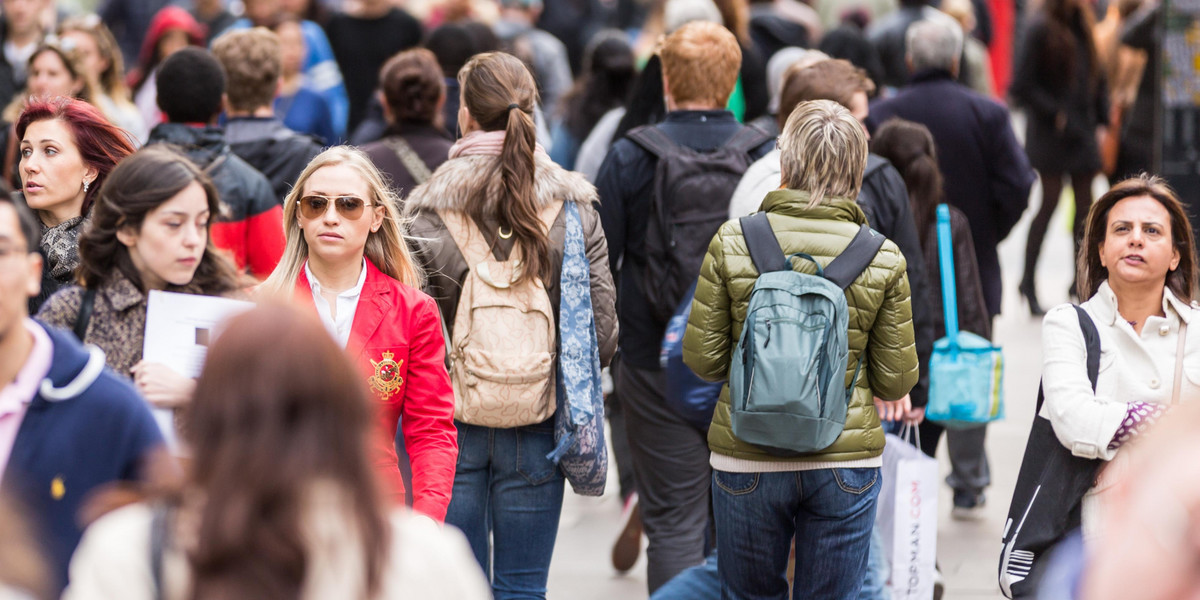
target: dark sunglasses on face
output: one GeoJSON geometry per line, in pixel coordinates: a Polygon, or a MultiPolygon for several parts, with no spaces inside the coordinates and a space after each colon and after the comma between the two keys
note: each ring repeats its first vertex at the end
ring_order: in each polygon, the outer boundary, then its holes
{"type": "Polygon", "coordinates": [[[319,195],[309,195],[301,198],[297,201],[302,217],[310,220],[320,218],[326,213],[330,203],[332,202],[341,216],[347,219],[354,220],[362,216],[364,208],[370,205],[362,199],[354,196],[340,196],[332,198],[319,195]]]}

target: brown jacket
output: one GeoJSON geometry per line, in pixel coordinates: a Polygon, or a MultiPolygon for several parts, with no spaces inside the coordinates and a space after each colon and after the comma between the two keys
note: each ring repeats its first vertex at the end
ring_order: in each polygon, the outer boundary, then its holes
{"type": "MultiPolygon", "coordinates": [[[[449,160],[440,167],[429,181],[413,190],[406,200],[405,214],[412,219],[410,233],[417,258],[427,272],[428,282],[424,291],[436,299],[448,331],[452,330],[461,288],[469,267],[438,214],[438,210],[462,210],[467,204],[466,192],[470,181],[493,171],[494,156],[472,155],[449,160]]],[[[535,175],[535,194],[540,205],[545,206],[555,201],[575,202],[579,209],[591,276],[591,292],[601,363],[607,365],[616,350],[617,332],[615,289],[609,268],[607,244],[599,217],[592,205],[597,199],[595,188],[580,174],[564,170],[544,155],[537,154],[535,175]]],[[[560,293],[559,286],[565,234],[565,213],[560,211],[549,232],[553,277],[544,282],[557,318],[560,293]]],[[[493,244],[496,256],[503,259],[512,248],[494,234],[496,227],[493,221],[481,230],[493,244]]],[[[495,180],[489,188],[488,198],[497,198],[499,182],[495,180]]]]}
{"type": "MultiPolygon", "coordinates": [[[[142,359],[147,303],[147,297],[140,289],[116,269],[113,278],[97,289],[92,312],[83,341],[96,346],[104,351],[107,365],[119,374],[132,378],[130,369],[142,359]]],[[[75,327],[84,295],[85,289],[77,284],[60,290],[48,299],[40,308],[37,318],[48,325],[69,331],[75,327]]]]}

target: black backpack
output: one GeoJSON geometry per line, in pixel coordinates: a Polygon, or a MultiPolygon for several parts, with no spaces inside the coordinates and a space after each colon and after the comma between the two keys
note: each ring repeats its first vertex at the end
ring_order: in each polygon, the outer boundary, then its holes
{"type": "Polygon", "coordinates": [[[734,191],[751,162],[751,151],[772,139],[770,135],[753,127],[743,127],[724,144],[711,152],[700,152],[676,143],[656,126],[645,126],[629,132],[628,138],[655,156],[657,160],[645,246],[646,265],[643,277],[643,290],[656,320],[665,323],[670,319],[685,292],[696,280],[710,241],[728,217],[729,205],[734,191]]]}

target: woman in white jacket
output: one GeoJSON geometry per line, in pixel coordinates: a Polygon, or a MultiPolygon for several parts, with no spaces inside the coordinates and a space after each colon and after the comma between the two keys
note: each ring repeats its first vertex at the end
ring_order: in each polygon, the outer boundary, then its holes
{"type": "Polygon", "coordinates": [[[1098,328],[1101,350],[1098,379],[1094,393],[1086,370],[1086,348],[1075,311],[1068,305],[1058,306],[1046,315],[1043,328],[1045,400],[1041,414],[1050,420],[1058,440],[1076,456],[1109,461],[1084,499],[1082,519],[1085,538],[1102,533],[1096,514],[1106,492],[1128,467],[1121,448],[1177,404],[1200,396],[1200,320],[1189,329],[1188,324],[1198,312],[1192,302],[1196,292],[1197,270],[1193,232],[1183,208],[1175,193],[1158,177],[1143,175],[1119,183],[1093,205],[1089,213],[1079,259],[1079,298],[1089,298],[1082,306],[1098,328]]]}

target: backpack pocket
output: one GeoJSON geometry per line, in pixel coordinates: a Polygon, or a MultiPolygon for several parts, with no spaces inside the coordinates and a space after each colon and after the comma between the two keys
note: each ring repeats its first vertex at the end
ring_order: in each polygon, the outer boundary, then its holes
{"type": "Polygon", "coordinates": [[[554,324],[547,300],[541,305],[545,292],[538,289],[498,289],[485,285],[475,285],[472,290],[470,306],[461,308],[457,321],[466,326],[455,344],[451,375],[456,397],[455,418],[469,424],[502,428],[522,426],[545,421],[554,413],[555,365],[554,324]]]}
{"type": "Polygon", "coordinates": [[[741,401],[741,410],[764,413],[785,413],[808,417],[819,417],[824,411],[826,386],[830,369],[821,356],[830,325],[829,319],[823,314],[796,315],[757,318],[754,324],[754,335],[748,337],[748,343],[757,344],[756,360],[748,366],[749,382],[741,401]],[[815,404],[805,399],[818,399],[815,404]]]}

